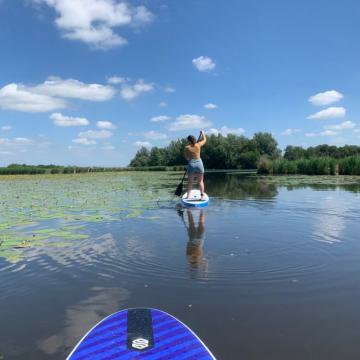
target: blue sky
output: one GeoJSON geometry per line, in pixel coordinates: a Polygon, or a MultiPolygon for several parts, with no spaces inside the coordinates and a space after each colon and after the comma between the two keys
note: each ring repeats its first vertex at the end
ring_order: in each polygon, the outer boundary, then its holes
{"type": "Polygon", "coordinates": [[[124,2],[116,0],[0,0],[0,166],[16,162],[35,164],[44,163],[115,166],[127,165],[139,146],[164,146],[170,141],[204,129],[209,133],[236,133],[251,137],[255,131],[272,132],[283,149],[287,144],[309,146],[325,143],[339,145],[360,143],[360,43],[358,39],[360,27],[360,3],[354,0],[335,1],[241,0],[173,1],[157,0],[124,2]]]}

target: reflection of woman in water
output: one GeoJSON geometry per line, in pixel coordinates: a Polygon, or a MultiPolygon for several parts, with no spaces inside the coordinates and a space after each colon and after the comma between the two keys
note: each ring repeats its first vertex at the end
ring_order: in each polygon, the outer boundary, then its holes
{"type": "Polygon", "coordinates": [[[187,209],[188,225],[188,233],[189,239],[187,245],[186,252],[191,271],[193,272],[195,277],[197,277],[198,272],[202,272],[206,273],[208,269],[208,263],[204,256],[203,250],[205,227],[205,212],[201,209],[197,228],[195,224],[192,211],[193,210],[187,209]]]}

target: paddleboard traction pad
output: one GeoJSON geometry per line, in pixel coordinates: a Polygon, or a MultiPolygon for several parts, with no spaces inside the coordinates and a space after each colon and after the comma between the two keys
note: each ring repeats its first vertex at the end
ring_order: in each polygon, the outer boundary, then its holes
{"type": "Polygon", "coordinates": [[[144,308],[135,308],[114,313],[103,320],[90,330],[77,345],[66,360],[121,360],[148,359],[146,360],[197,359],[206,360],[215,358],[210,351],[200,339],[184,324],[172,316],[159,310],[144,308]]]}

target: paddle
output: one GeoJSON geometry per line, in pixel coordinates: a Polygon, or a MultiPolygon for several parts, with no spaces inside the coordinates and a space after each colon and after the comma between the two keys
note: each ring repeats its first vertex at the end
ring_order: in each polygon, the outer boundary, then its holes
{"type": "MultiPolygon", "coordinates": [[[[174,193],[177,196],[181,196],[181,195],[183,191],[183,182],[184,182],[187,171],[187,168],[184,173],[183,177],[181,181],[177,187],[174,193]]],[[[198,138],[197,142],[199,142],[202,135],[200,131],[200,134],[198,138]]]]}

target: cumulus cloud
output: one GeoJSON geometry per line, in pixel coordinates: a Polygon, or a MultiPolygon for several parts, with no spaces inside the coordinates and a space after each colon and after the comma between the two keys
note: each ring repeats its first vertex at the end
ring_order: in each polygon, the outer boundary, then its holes
{"type": "Polygon", "coordinates": [[[343,107],[329,107],[327,108],[309,116],[308,115],[308,119],[320,120],[325,119],[330,119],[344,117],[346,116],[346,109],[343,107]]]}
{"type": "Polygon", "coordinates": [[[1,130],[4,131],[10,131],[12,128],[13,127],[9,125],[5,125],[1,127],[1,130]]]}
{"type": "Polygon", "coordinates": [[[94,140],[90,140],[86,138],[75,138],[77,139],[73,139],[72,142],[79,145],[95,145],[96,143],[96,141],[94,140]]]}
{"type": "Polygon", "coordinates": [[[320,131],[320,135],[323,136],[336,136],[337,134],[337,132],[332,130],[325,130],[321,132],[320,131]]]}
{"type": "Polygon", "coordinates": [[[350,121],[346,121],[339,124],[324,126],[325,129],[339,131],[348,129],[352,129],[356,127],[356,125],[354,122],[350,121]]]}
{"type": "Polygon", "coordinates": [[[121,84],[127,81],[125,78],[117,76],[112,76],[107,79],[107,81],[108,83],[114,85],[121,84]]]}
{"type": "Polygon", "coordinates": [[[289,128],[285,130],[280,134],[284,136],[289,136],[295,134],[293,133],[297,133],[301,131],[298,129],[293,129],[289,128]]]}
{"type": "Polygon", "coordinates": [[[158,106],[162,108],[167,107],[167,103],[163,101],[159,103],[158,106]]]}
{"type": "Polygon", "coordinates": [[[169,129],[171,131],[178,131],[190,129],[200,129],[209,127],[213,124],[203,116],[198,115],[194,114],[186,114],[178,116],[174,122],[170,124],[169,129]]]}
{"type": "Polygon", "coordinates": [[[338,133],[332,130],[325,130],[318,133],[312,132],[310,132],[305,134],[306,137],[310,137],[325,136],[336,136],[338,133]]]}
{"type": "Polygon", "coordinates": [[[170,117],[165,115],[160,115],[158,116],[152,117],[151,120],[153,122],[159,122],[166,121],[170,119],[170,117]]]}
{"type": "Polygon", "coordinates": [[[12,139],[6,138],[0,138],[0,153],[4,155],[8,155],[12,154],[16,152],[27,152],[29,148],[33,146],[35,142],[31,139],[22,137],[17,137],[12,139]]]}
{"type": "Polygon", "coordinates": [[[147,139],[156,140],[166,139],[167,137],[167,135],[163,133],[152,130],[151,131],[145,132],[143,134],[147,139]]]}
{"type": "Polygon", "coordinates": [[[65,116],[60,113],[54,113],[52,114],[51,114],[50,118],[56,126],[64,127],[79,126],[85,126],[89,125],[89,121],[86,118],[76,117],[65,116]]]}
{"type": "Polygon", "coordinates": [[[43,84],[40,84],[31,89],[33,91],[41,94],[63,98],[70,98],[91,101],[106,101],[111,99],[115,95],[115,91],[112,87],[99,84],[87,84],[82,82],[75,79],[61,79],[61,78],[52,76],[47,79],[43,84]]]}
{"type": "Polygon", "coordinates": [[[152,144],[150,142],[146,141],[137,141],[133,144],[136,146],[141,147],[152,147],[152,144]]]}
{"type": "Polygon", "coordinates": [[[25,112],[48,112],[68,107],[65,99],[69,98],[90,101],[106,101],[111,99],[115,95],[115,90],[111,87],[98,84],[87,84],[74,79],[62,79],[58,77],[49,77],[44,83],[33,86],[26,86],[22,84],[11,83],[0,89],[0,108],[25,112]]]}
{"type": "Polygon", "coordinates": [[[222,126],[220,129],[212,128],[207,131],[208,134],[221,135],[225,137],[226,137],[230,134],[239,135],[241,135],[245,133],[245,130],[242,128],[229,128],[226,126],[222,126]]]}
{"type": "Polygon", "coordinates": [[[97,127],[103,129],[115,129],[116,127],[112,122],[108,121],[98,121],[96,124],[97,127]]]}
{"type": "Polygon", "coordinates": [[[126,2],[115,0],[33,0],[33,2],[40,4],[45,4],[54,9],[57,13],[57,17],[55,21],[56,25],[62,32],[64,38],[80,41],[89,45],[95,49],[107,50],[119,46],[127,44],[127,40],[116,32],[116,28],[121,27],[138,26],[146,24],[152,21],[154,16],[145,6],[133,6],[126,2]]]}
{"type": "Polygon", "coordinates": [[[205,104],[204,107],[206,109],[213,109],[217,108],[217,105],[212,103],[207,103],[209,104],[205,104]]]}
{"type": "Polygon", "coordinates": [[[52,111],[57,109],[66,108],[66,102],[62,99],[56,98],[46,95],[37,93],[21,84],[12,83],[7,85],[0,89],[0,108],[24,112],[32,112],[30,113],[45,112],[52,111]]]}
{"type": "Polygon", "coordinates": [[[87,130],[89,131],[80,132],[78,135],[79,138],[94,139],[102,139],[111,137],[114,134],[110,131],[106,130],[98,130],[100,131],[94,130],[87,130]]]}
{"type": "Polygon", "coordinates": [[[129,101],[133,100],[143,93],[151,92],[155,86],[151,83],[146,83],[144,80],[140,79],[135,84],[131,85],[124,85],[121,90],[120,94],[124,100],[129,101]]]}
{"type": "Polygon", "coordinates": [[[335,102],[337,102],[343,98],[343,94],[335,90],[332,90],[328,91],[322,92],[312,96],[308,99],[313,105],[322,106],[331,104],[335,102]]]}
{"type": "Polygon", "coordinates": [[[197,58],[194,58],[192,61],[193,64],[199,71],[204,72],[209,71],[215,68],[216,66],[216,65],[210,57],[201,56],[197,58]]]}

